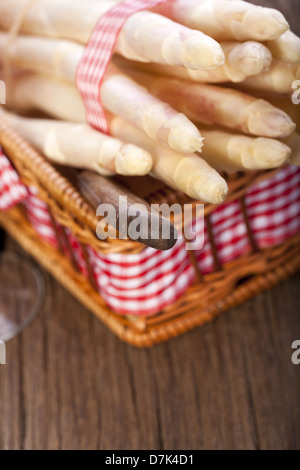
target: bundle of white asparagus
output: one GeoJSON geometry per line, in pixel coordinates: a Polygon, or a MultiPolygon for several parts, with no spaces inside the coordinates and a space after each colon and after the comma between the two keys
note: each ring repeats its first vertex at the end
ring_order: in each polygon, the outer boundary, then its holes
{"type": "Polygon", "coordinates": [[[223,203],[227,195],[226,173],[276,168],[290,161],[300,165],[300,135],[298,109],[292,102],[293,85],[300,77],[300,39],[289,30],[288,22],[279,11],[254,5],[241,0],[168,0],[151,10],[133,14],[122,27],[115,48],[115,53],[99,92],[99,98],[107,114],[110,136],[91,128],[87,122],[84,104],[76,86],[76,71],[85,46],[98,19],[121,0],[0,0],[0,79],[7,82],[7,109],[1,108],[1,117],[7,120],[33,145],[52,161],[73,167],[92,169],[105,176],[117,174],[133,176],[150,174],[176,190],[180,190],[192,198],[215,204],[223,203]],[[45,113],[43,118],[28,117],[33,110],[45,113]]]}

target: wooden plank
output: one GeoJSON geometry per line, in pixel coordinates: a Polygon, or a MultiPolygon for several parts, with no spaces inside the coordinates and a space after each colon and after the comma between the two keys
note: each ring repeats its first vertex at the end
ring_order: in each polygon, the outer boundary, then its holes
{"type": "MultiPolygon", "coordinates": [[[[213,323],[182,337],[149,350],[137,350],[121,342],[48,275],[44,272],[47,288],[46,302],[37,320],[20,336],[7,344],[8,365],[0,368],[0,449],[6,449],[194,449],[283,449],[300,448],[300,383],[299,368],[291,363],[291,341],[300,338],[299,304],[300,300],[300,275],[241,307],[233,310],[213,323]]],[[[10,241],[10,248],[17,249],[14,243],[10,241]]]]}

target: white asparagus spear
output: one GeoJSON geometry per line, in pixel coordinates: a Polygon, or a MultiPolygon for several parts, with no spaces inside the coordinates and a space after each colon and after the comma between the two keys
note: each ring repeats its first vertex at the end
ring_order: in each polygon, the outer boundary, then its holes
{"type": "Polygon", "coordinates": [[[144,150],[134,145],[125,143],[115,138],[103,134],[94,130],[86,124],[78,124],[54,120],[25,118],[4,111],[0,108],[0,115],[14,127],[21,136],[22,136],[49,159],[57,163],[78,168],[93,170],[104,176],[110,176],[115,174],[135,176],[148,174],[152,170],[153,161],[151,155],[144,150]]]}
{"type": "MultiPolygon", "coordinates": [[[[140,147],[139,141],[147,152],[151,149],[154,161],[153,170],[153,175],[175,189],[183,191],[193,198],[216,204],[222,203],[226,196],[228,191],[227,185],[223,178],[196,154],[184,154],[176,152],[155,142],[134,126],[121,118],[110,118],[109,123],[109,128],[111,135],[123,141],[122,136],[126,136],[124,140],[140,147]]],[[[45,77],[30,76],[20,78],[13,83],[13,92],[8,95],[8,105],[14,110],[24,112],[34,108],[45,112],[57,118],[80,122],[85,122],[85,115],[82,103],[76,89],[66,82],[52,80],[45,77]],[[32,92],[36,89],[37,93],[32,92]]]]}
{"type": "MultiPolygon", "coordinates": [[[[220,46],[216,41],[201,32],[192,30],[174,22],[164,17],[148,11],[142,11],[134,14],[127,20],[122,28],[115,48],[116,52],[130,59],[146,62],[152,61],[165,64],[185,66],[194,69],[215,69],[224,63],[224,55],[220,46]]],[[[97,21],[117,1],[79,0],[37,0],[23,20],[21,31],[30,34],[73,40],[83,44],[87,43],[97,21]]],[[[28,0],[1,0],[0,5],[0,28],[7,31],[12,25],[16,17],[20,15],[28,0]]]]}
{"type": "Polygon", "coordinates": [[[243,89],[250,89],[272,93],[283,94],[287,94],[292,92],[292,85],[296,80],[300,78],[300,64],[293,64],[285,63],[280,61],[274,60],[271,66],[269,71],[263,73],[257,76],[248,78],[243,82],[237,85],[243,89]]]}
{"type": "Polygon", "coordinates": [[[205,84],[195,84],[177,79],[173,79],[162,77],[154,77],[149,74],[133,71],[133,78],[143,85],[156,96],[160,98],[162,97],[176,109],[188,116],[193,121],[211,125],[219,125],[258,136],[276,138],[285,137],[292,133],[295,129],[295,124],[287,113],[276,107],[264,100],[255,98],[239,91],[205,84]]]}
{"type": "Polygon", "coordinates": [[[196,151],[201,151],[203,144],[202,136],[196,127],[185,115],[174,110],[169,104],[165,103],[151,95],[146,88],[139,86],[134,82],[124,75],[117,74],[107,79],[103,84],[101,88],[101,98],[104,107],[114,114],[124,118],[133,124],[154,140],[164,144],[174,150],[179,152],[188,153],[196,151]]]}
{"type": "Polygon", "coordinates": [[[147,11],[136,13],[131,16],[126,22],[119,37],[116,50],[119,54],[129,59],[138,60],[142,62],[155,62],[165,64],[182,66],[196,70],[213,70],[223,65],[225,60],[223,52],[220,45],[209,36],[199,31],[191,30],[160,15],[156,15],[147,11]]]}
{"type": "MultiPolygon", "coordinates": [[[[22,77],[14,82],[13,93],[8,94],[8,105],[17,110],[25,112],[33,108],[41,110],[59,119],[74,120],[78,122],[85,122],[85,114],[83,106],[77,91],[73,86],[65,82],[52,80],[45,77],[31,76],[26,77],[22,77]],[[34,94],[31,90],[35,90],[34,94]]],[[[260,157],[262,153],[266,152],[267,158],[267,165],[270,157],[271,165],[281,164],[287,156],[287,147],[280,143],[269,139],[263,139],[264,144],[257,148],[255,155],[260,157]],[[268,157],[268,151],[273,155],[268,157]]],[[[227,144],[229,134],[223,133],[223,139],[219,138],[220,134],[215,134],[211,141],[217,146],[218,151],[221,155],[229,149],[233,148],[237,154],[241,150],[238,146],[241,136],[230,135],[232,146],[234,142],[236,144],[232,147],[228,147],[227,144]],[[227,136],[224,141],[224,134],[227,136]]],[[[136,132],[136,135],[142,136],[150,142],[152,146],[159,145],[152,140],[147,138],[145,134],[136,132]]],[[[208,154],[209,137],[214,134],[208,135],[207,129],[204,134],[207,140],[205,149],[208,154]]],[[[114,134],[115,129],[110,128],[110,132],[116,137],[122,139],[121,134],[114,134]]],[[[211,153],[214,159],[217,152],[213,147],[211,153]]],[[[164,154],[171,155],[166,147],[164,154]]],[[[247,139],[248,144],[252,139],[246,137],[241,140],[247,139]]],[[[131,141],[131,139],[125,137],[125,141],[131,141]]],[[[130,129],[127,125],[123,128],[130,129]]],[[[170,151],[173,155],[177,153],[170,151]]],[[[120,127],[117,132],[121,132],[120,127]]]]}
{"type": "MultiPolygon", "coordinates": [[[[186,116],[177,112],[168,104],[154,97],[144,88],[119,71],[114,65],[110,64],[100,90],[100,95],[103,106],[109,111],[130,121],[152,138],[164,144],[177,151],[189,153],[202,150],[202,139],[198,130],[186,116]]],[[[83,51],[83,47],[70,41],[40,38],[32,36],[21,36],[16,39],[11,47],[6,52],[7,34],[0,32],[0,58],[6,56],[12,65],[23,69],[45,73],[55,77],[68,80],[75,85],[76,69],[83,51]]]]}
{"type": "MultiPolygon", "coordinates": [[[[269,69],[272,61],[272,56],[270,52],[264,45],[257,42],[248,41],[244,43],[230,42],[223,42],[221,45],[225,54],[225,64],[217,69],[209,71],[193,70],[183,67],[154,64],[134,63],[135,66],[146,70],[165,75],[178,77],[198,82],[223,83],[228,81],[235,82],[240,82],[244,80],[249,76],[258,75],[269,69]]],[[[122,59],[118,60],[122,63],[122,59]]]]}
{"type": "Polygon", "coordinates": [[[72,83],[76,82],[76,70],[84,49],[80,44],[71,41],[51,39],[36,36],[18,35],[12,43],[8,43],[9,39],[8,33],[0,32],[0,63],[7,64],[22,70],[26,70],[50,75],[60,79],[66,80],[72,83]]]}
{"type": "Polygon", "coordinates": [[[241,135],[237,135],[219,130],[202,130],[205,140],[205,144],[203,152],[203,158],[213,167],[220,171],[225,171],[229,173],[238,171],[268,169],[276,168],[284,164],[290,156],[291,152],[290,148],[286,145],[276,140],[261,137],[257,138],[253,138],[241,135]]]}
{"type": "Polygon", "coordinates": [[[154,10],[186,25],[194,29],[198,29],[210,35],[218,40],[236,39],[242,41],[251,39],[261,41],[271,40],[277,38],[287,30],[289,26],[283,15],[278,11],[274,9],[257,6],[247,2],[238,0],[174,0],[171,2],[167,2],[157,6],[154,10]]]}
{"type": "MultiPolygon", "coordinates": [[[[154,160],[153,173],[156,178],[160,179],[170,186],[184,192],[193,198],[216,204],[222,203],[227,196],[228,188],[226,183],[220,175],[195,154],[186,154],[178,153],[154,141],[128,122],[120,118],[109,118],[109,127],[111,134],[122,141],[122,135],[126,136],[125,141],[139,146],[136,142],[142,143],[142,147],[147,151],[152,150],[151,154],[154,160]]],[[[47,113],[56,118],[80,122],[85,122],[85,112],[80,98],[76,89],[66,82],[37,76],[20,77],[13,83],[12,92],[8,96],[8,104],[12,109],[24,112],[33,108],[47,113]],[[32,93],[35,88],[37,93],[32,93]]]]}
{"type": "Polygon", "coordinates": [[[297,131],[300,131],[300,104],[297,105],[293,103],[290,96],[286,97],[279,96],[275,97],[273,96],[271,97],[267,97],[266,99],[274,106],[282,110],[291,117],[296,124],[297,128],[297,131]]]}
{"type": "Polygon", "coordinates": [[[144,148],[152,154],[154,161],[153,168],[151,174],[156,178],[164,182],[169,186],[176,190],[180,190],[192,198],[198,200],[215,204],[221,204],[225,199],[228,192],[228,188],[224,179],[199,156],[195,154],[189,154],[185,155],[177,153],[172,150],[162,146],[150,139],[144,134],[129,123],[121,118],[110,116],[110,127],[112,134],[121,139],[125,136],[128,141],[144,148]]]}
{"type": "Polygon", "coordinates": [[[288,29],[283,35],[276,39],[271,41],[267,41],[266,45],[269,49],[274,57],[285,62],[292,63],[300,63],[300,38],[288,29]]]}
{"type": "Polygon", "coordinates": [[[221,45],[225,55],[225,63],[223,68],[227,77],[233,82],[245,80],[246,77],[259,75],[261,73],[268,70],[272,62],[272,56],[270,52],[263,44],[252,41],[241,43],[232,42],[228,41],[229,42],[222,42],[221,45]]]}
{"type": "MultiPolygon", "coordinates": [[[[59,80],[50,78],[46,76],[42,76],[30,74],[13,77],[11,85],[6,95],[6,102],[9,107],[19,112],[24,113],[34,110],[38,110],[58,119],[73,122],[86,123],[86,114],[82,99],[77,90],[72,84],[59,80]]],[[[0,79],[4,79],[3,75],[0,75],[0,79]]]]}

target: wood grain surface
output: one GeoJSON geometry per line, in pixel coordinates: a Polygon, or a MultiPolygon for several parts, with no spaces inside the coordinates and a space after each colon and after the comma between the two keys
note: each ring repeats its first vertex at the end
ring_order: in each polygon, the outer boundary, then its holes
{"type": "MultiPolygon", "coordinates": [[[[36,321],[19,336],[7,344],[7,366],[0,366],[0,449],[116,449],[190,450],[199,449],[300,449],[300,366],[291,364],[292,342],[300,339],[300,274],[267,293],[223,315],[213,323],[166,344],[140,351],[122,343],[53,280],[47,273],[43,272],[47,290],[45,305],[36,321]]],[[[265,1],[264,3],[284,10],[294,27],[299,29],[299,0],[265,1]]],[[[24,256],[10,239],[5,247],[24,256]]],[[[16,285],[22,285],[22,273],[16,272],[16,285]]]]}

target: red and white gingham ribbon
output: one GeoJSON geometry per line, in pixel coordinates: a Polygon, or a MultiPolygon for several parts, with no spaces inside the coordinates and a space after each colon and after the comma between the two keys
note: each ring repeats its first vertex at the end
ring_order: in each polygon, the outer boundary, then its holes
{"type": "Polygon", "coordinates": [[[102,83],[114,50],[118,36],[125,22],[133,13],[151,8],[167,0],[125,0],[114,6],[110,9],[100,19],[93,31],[81,59],[77,69],[76,79],[77,87],[82,97],[86,107],[87,119],[90,125],[105,133],[109,134],[107,120],[100,99],[100,88],[102,83]]]}
{"type": "Polygon", "coordinates": [[[6,211],[10,209],[15,205],[19,203],[24,200],[27,196],[27,191],[25,187],[22,183],[17,173],[6,156],[5,156],[0,147],[0,211],[6,211]]]}

